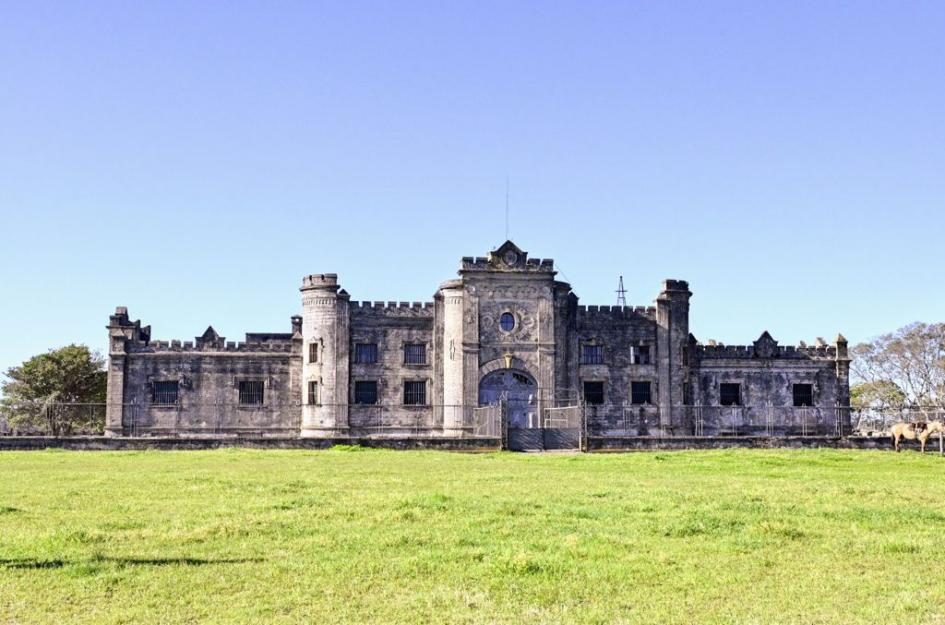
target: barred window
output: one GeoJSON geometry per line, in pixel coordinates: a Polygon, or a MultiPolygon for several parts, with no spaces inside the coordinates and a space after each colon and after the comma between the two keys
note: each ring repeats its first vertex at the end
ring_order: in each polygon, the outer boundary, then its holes
{"type": "Polygon", "coordinates": [[[378,394],[377,381],[355,381],[354,392],[354,404],[373,405],[377,403],[378,394]]]}
{"type": "Polygon", "coordinates": [[[309,344],[308,363],[318,363],[318,344],[314,342],[309,344]]]}
{"type": "Polygon", "coordinates": [[[810,384],[793,384],[793,404],[795,407],[812,406],[814,405],[813,398],[813,386],[810,384]]]}
{"type": "Polygon", "coordinates": [[[650,404],[652,403],[651,390],[651,383],[648,381],[637,381],[635,382],[631,382],[631,403],[635,405],[650,404]]]}
{"type": "Polygon", "coordinates": [[[631,348],[632,364],[646,365],[651,363],[650,354],[650,346],[635,346],[631,348]]]}
{"type": "Polygon", "coordinates": [[[499,324],[502,331],[506,332],[510,332],[514,329],[515,325],[515,319],[514,314],[507,312],[501,314],[499,324]]]}
{"type": "Polygon", "coordinates": [[[309,381],[308,386],[308,405],[315,405],[319,403],[318,398],[318,381],[309,381]]]}
{"type": "Polygon", "coordinates": [[[358,343],[355,347],[355,363],[362,364],[373,364],[377,362],[378,354],[377,343],[358,343]]]}
{"type": "Polygon", "coordinates": [[[721,383],[719,387],[720,401],[720,405],[725,406],[737,406],[741,405],[740,384],[736,383],[721,383]]]}
{"type": "Polygon", "coordinates": [[[238,382],[239,394],[239,405],[262,405],[264,396],[264,382],[255,380],[244,380],[238,382]]]}
{"type": "Polygon", "coordinates": [[[602,345],[585,344],[583,347],[582,359],[584,364],[604,364],[604,349],[602,345]]]}
{"type": "Polygon", "coordinates": [[[405,381],[404,386],[404,405],[426,405],[426,381],[405,381]]]}
{"type": "Polygon", "coordinates": [[[604,403],[604,383],[600,381],[586,381],[583,383],[584,399],[585,403],[589,405],[600,405],[604,403]]]}
{"type": "Polygon", "coordinates": [[[406,344],[404,347],[404,363],[407,364],[421,365],[426,364],[426,357],[425,344],[406,344]]]}
{"type": "Polygon", "coordinates": [[[179,397],[179,381],[157,381],[153,383],[152,403],[160,405],[177,405],[179,397]]]}

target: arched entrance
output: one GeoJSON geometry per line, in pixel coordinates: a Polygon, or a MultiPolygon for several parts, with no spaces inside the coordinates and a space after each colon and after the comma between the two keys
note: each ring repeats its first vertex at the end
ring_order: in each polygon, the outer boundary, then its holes
{"type": "Polygon", "coordinates": [[[538,397],[538,387],[532,376],[523,370],[511,369],[502,369],[491,372],[482,378],[479,385],[479,405],[492,405],[497,404],[502,400],[506,400],[509,427],[516,428],[535,427],[537,423],[538,397]]]}
{"type": "Polygon", "coordinates": [[[486,374],[479,382],[479,405],[492,405],[503,403],[503,417],[506,421],[507,443],[510,450],[540,450],[544,448],[540,419],[538,385],[530,374],[520,369],[499,369],[486,374]]]}

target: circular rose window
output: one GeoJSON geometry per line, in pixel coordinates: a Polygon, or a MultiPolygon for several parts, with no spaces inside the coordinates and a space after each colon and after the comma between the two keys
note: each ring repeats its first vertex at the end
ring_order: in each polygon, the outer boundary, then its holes
{"type": "Polygon", "coordinates": [[[502,331],[509,332],[514,328],[515,324],[515,320],[514,315],[508,312],[504,312],[500,317],[499,324],[502,331]]]}

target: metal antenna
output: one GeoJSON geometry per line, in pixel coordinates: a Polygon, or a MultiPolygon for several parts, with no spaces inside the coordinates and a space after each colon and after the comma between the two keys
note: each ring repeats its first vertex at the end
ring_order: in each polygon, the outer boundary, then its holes
{"type": "Polygon", "coordinates": [[[623,277],[622,274],[619,278],[618,288],[616,292],[617,294],[617,306],[627,306],[625,294],[627,293],[624,287],[623,277]]]}
{"type": "Polygon", "coordinates": [[[506,178],[505,219],[505,232],[506,240],[510,240],[509,212],[509,178],[508,174],[506,178]]]}

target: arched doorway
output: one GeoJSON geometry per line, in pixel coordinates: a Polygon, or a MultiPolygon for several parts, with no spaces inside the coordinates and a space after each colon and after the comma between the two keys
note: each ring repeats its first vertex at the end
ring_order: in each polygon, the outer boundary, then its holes
{"type": "Polygon", "coordinates": [[[503,369],[489,373],[481,379],[479,386],[479,405],[495,405],[505,398],[507,405],[509,426],[521,428],[528,427],[535,427],[535,422],[537,418],[538,387],[531,375],[524,371],[515,369],[503,369]]]}

